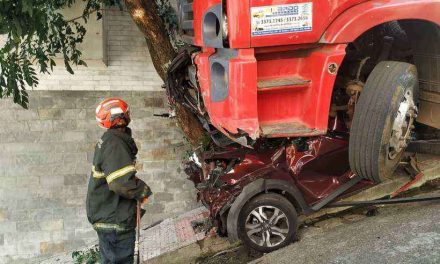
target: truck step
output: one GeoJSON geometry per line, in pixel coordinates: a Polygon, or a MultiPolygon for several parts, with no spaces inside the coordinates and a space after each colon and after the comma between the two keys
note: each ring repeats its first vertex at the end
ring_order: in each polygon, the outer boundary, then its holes
{"type": "Polygon", "coordinates": [[[257,85],[258,89],[258,91],[270,91],[287,89],[296,88],[307,88],[310,84],[310,80],[306,80],[296,77],[284,77],[282,78],[259,80],[257,85]]]}
{"type": "Polygon", "coordinates": [[[284,122],[269,124],[261,124],[260,126],[263,136],[268,137],[280,137],[301,136],[311,136],[320,135],[324,133],[310,128],[309,128],[298,122],[291,121],[289,122],[284,122]]]}

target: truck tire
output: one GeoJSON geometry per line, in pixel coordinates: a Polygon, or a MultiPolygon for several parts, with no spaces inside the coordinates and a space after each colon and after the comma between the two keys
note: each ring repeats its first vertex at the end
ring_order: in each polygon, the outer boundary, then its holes
{"type": "Polygon", "coordinates": [[[239,237],[247,247],[251,248],[257,251],[267,253],[278,249],[284,247],[294,241],[296,238],[298,227],[297,213],[291,202],[281,195],[272,193],[257,195],[245,205],[239,215],[238,222],[238,233],[239,237]]]}
{"type": "Polygon", "coordinates": [[[410,140],[411,134],[417,114],[418,82],[417,70],[414,65],[402,62],[384,61],[376,66],[368,78],[357,103],[350,132],[349,149],[349,160],[352,171],[363,178],[379,183],[392,176],[400,161],[410,140]]]}

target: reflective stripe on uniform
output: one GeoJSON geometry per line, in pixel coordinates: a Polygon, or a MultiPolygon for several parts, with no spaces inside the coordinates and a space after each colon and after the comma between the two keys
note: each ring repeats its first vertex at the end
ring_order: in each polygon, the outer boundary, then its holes
{"type": "Polygon", "coordinates": [[[128,230],[122,226],[117,224],[103,223],[95,223],[94,225],[93,223],[93,228],[98,231],[101,230],[113,230],[118,231],[120,232],[128,230]]]}
{"type": "Polygon", "coordinates": [[[97,171],[94,165],[92,168],[92,174],[94,178],[99,178],[97,179],[105,178],[105,174],[102,172],[97,171]]]}
{"type": "Polygon", "coordinates": [[[135,166],[133,165],[129,165],[110,174],[106,177],[108,183],[110,183],[116,179],[124,176],[131,172],[135,172],[136,170],[135,166]]]}

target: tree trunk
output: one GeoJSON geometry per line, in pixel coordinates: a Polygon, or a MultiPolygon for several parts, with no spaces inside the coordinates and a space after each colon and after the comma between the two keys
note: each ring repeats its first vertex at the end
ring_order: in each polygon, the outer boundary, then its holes
{"type": "MultiPolygon", "coordinates": [[[[176,55],[176,52],[172,46],[171,41],[164,24],[157,11],[158,9],[155,0],[125,0],[126,7],[133,20],[145,37],[146,41],[154,67],[163,81],[166,81],[167,69],[169,65],[176,55]]],[[[181,104],[179,102],[178,105],[173,106],[175,109],[178,123],[192,146],[197,147],[204,142],[206,135],[205,131],[196,116],[181,104]]]]}
{"type": "Polygon", "coordinates": [[[164,24],[157,12],[158,9],[155,0],[126,0],[125,3],[128,11],[134,21],[142,33],[144,34],[151,57],[155,68],[161,78],[165,81],[166,75],[167,67],[176,55],[176,53],[171,43],[171,41],[164,24]]]}

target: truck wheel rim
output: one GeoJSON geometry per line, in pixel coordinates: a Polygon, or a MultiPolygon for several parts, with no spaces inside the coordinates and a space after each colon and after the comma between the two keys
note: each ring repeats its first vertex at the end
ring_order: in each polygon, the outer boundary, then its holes
{"type": "Polygon", "coordinates": [[[287,239],[289,231],[289,222],[287,217],[285,213],[280,209],[276,207],[270,206],[261,206],[254,209],[248,216],[246,220],[245,227],[246,233],[249,239],[254,243],[262,247],[274,247],[279,245],[287,239]]]}
{"type": "Polygon", "coordinates": [[[417,118],[418,109],[414,102],[413,95],[412,91],[406,91],[405,95],[399,106],[397,115],[393,123],[392,132],[391,137],[389,143],[389,159],[392,160],[399,156],[399,155],[408,145],[411,138],[411,131],[413,130],[414,126],[415,119],[417,118]]]}

